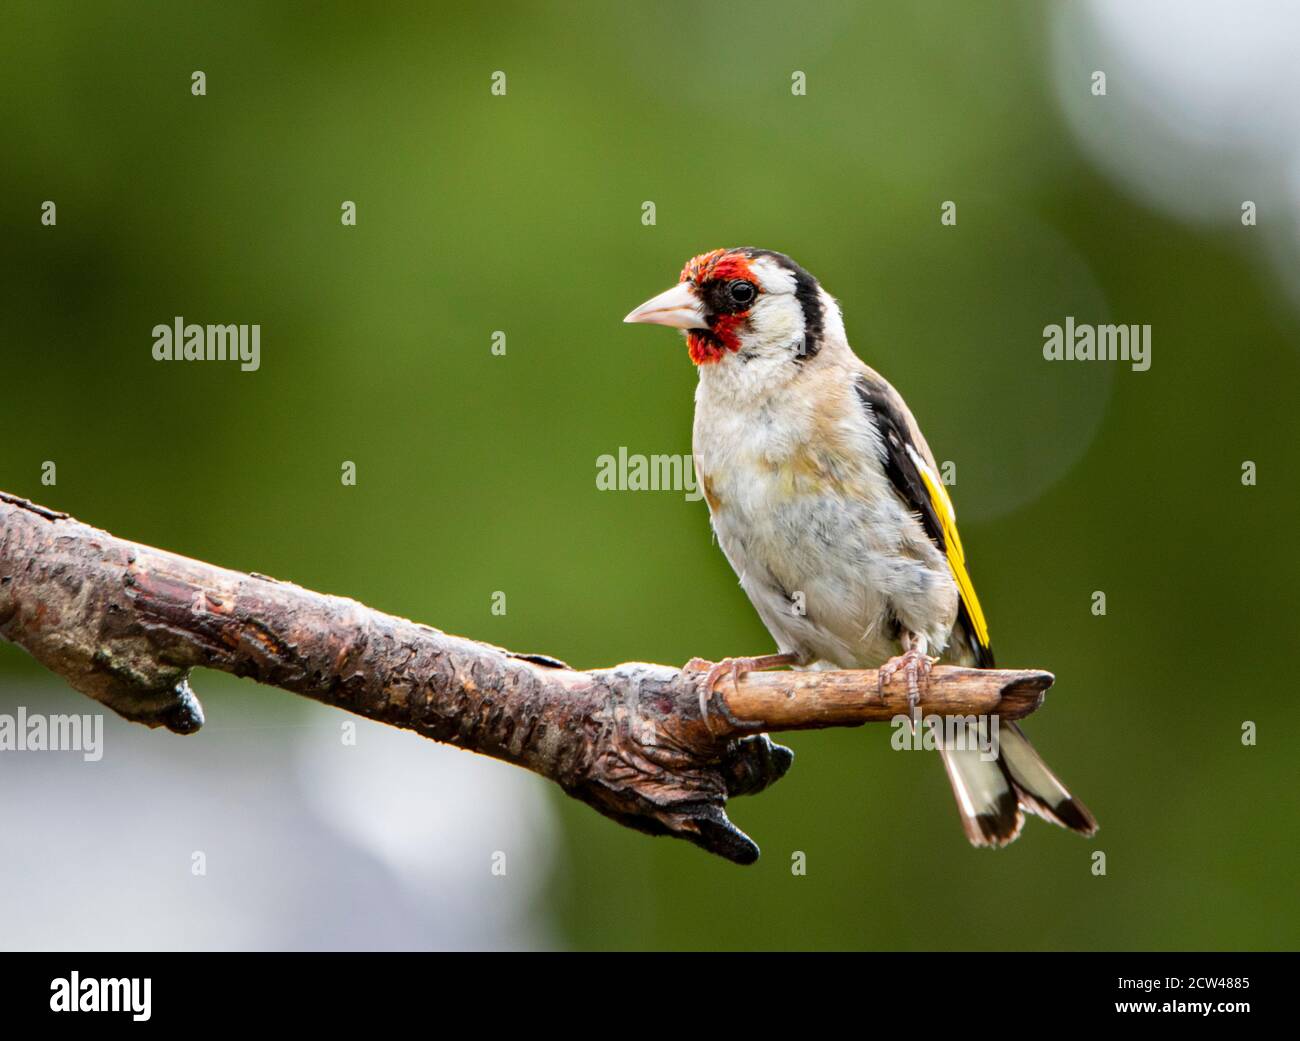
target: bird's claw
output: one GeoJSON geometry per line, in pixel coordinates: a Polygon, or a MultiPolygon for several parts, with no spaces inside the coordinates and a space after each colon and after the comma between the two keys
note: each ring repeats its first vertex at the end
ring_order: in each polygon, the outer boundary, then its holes
{"type": "Polygon", "coordinates": [[[753,657],[729,657],[716,662],[696,657],[691,659],[684,667],[685,671],[707,672],[699,690],[699,705],[702,717],[709,730],[713,732],[708,705],[708,698],[713,691],[716,683],[725,676],[730,676],[734,688],[738,691],[739,674],[759,667],[760,661],[753,657]]]}
{"type": "Polygon", "coordinates": [[[911,648],[901,655],[891,658],[878,668],[878,693],[883,693],[885,687],[898,671],[902,670],[907,681],[907,698],[909,718],[915,720],[922,691],[927,690],[931,671],[938,659],[928,655],[916,648],[911,648]]]}
{"type": "Polygon", "coordinates": [[[714,733],[708,710],[708,698],[718,680],[729,674],[738,694],[740,673],[801,664],[801,658],[796,652],[784,651],[779,653],[750,657],[727,658],[715,663],[699,658],[691,658],[682,671],[707,671],[704,681],[699,688],[699,701],[702,717],[710,733],[714,733]]]}

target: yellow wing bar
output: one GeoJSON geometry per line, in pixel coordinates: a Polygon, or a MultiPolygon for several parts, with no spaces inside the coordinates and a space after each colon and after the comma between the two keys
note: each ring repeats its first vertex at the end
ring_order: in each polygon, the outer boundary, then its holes
{"type": "Polygon", "coordinates": [[[990,644],[988,627],[966,567],[964,552],[957,529],[954,507],[946,490],[928,465],[918,459],[919,469],[932,504],[939,519],[944,534],[947,558],[962,600],[966,607],[974,627],[976,636],[982,646],[988,648],[990,644]]]}

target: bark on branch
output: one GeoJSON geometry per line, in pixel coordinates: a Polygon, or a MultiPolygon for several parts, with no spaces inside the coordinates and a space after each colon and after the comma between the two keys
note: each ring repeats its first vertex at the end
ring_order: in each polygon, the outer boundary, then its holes
{"type": "MultiPolygon", "coordinates": [[[[679,836],[737,863],[753,863],[759,848],[729,821],[724,810],[728,797],[758,792],[786,774],[794,753],[766,738],[766,732],[856,725],[893,719],[907,712],[905,684],[900,673],[879,693],[876,671],[750,673],[709,693],[709,721],[699,711],[703,673],[638,662],[582,672],[540,655],[522,655],[372,610],[353,600],[324,595],[254,573],[240,573],[123,540],[20,498],[0,492],[0,636],[26,649],[47,668],[129,720],[186,734],[199,730],[204,714],[188,683],[191,669],[202,666],[245,677],[533,770],[614,820],[647,833],[679,836]]],[[[925,714],[1025,716],[1038,707],[1054,677],[1045,671],[936,668],[920,707],[925,714]]]]}

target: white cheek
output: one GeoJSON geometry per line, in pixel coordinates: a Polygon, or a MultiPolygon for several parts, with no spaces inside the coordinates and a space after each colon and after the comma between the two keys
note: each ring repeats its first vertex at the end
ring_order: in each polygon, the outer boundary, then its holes
{"type": "Polygon", "coordinates": [[[765,296],[751,309],[748,332],[743,336],[743,347],[761,352],[785,350],[802,336],[804,331],[803,313],[792,296],[765,296]]]}
{"type": "Polygon", "coordinates": [[[761,294],[751,309],[747,332],[742,338],[744,348],[759,355],[786,354],[804,333],[804,317],[796,296],[797,282],[793,272],[769,257],[758,257],[751,262],[750,269],[762,290],[761,294]]]}

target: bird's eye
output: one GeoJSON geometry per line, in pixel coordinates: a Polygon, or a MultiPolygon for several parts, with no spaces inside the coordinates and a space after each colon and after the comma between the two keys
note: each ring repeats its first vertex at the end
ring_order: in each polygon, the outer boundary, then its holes
{"type": "Polygon", "coordinates": [[[728,289],[730,297],[736,304],[747,305],[753,302],[757,294],[757,288],[752,282],[738,278],[730,283],[728,289]]]}

